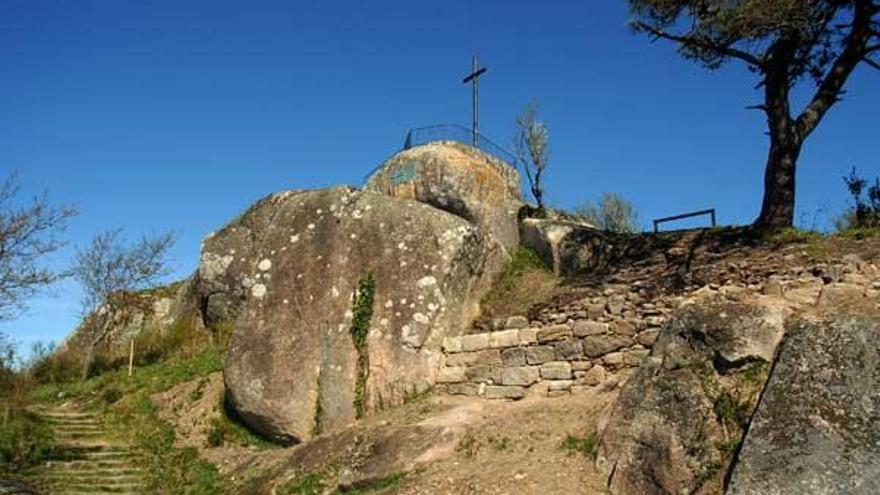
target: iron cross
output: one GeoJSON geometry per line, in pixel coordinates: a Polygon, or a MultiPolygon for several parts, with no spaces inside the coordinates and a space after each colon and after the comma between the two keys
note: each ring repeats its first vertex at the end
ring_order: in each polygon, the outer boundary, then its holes
{"type": "Polygon", "coordinates": [[[478,104],[479,91],[478,86],[478,78],[488,70],[484,67],[480,69],[477,56],[478,55],[474,54],[472,64],[472,73],[463,79],[462,83],[466,84],[471,81],[472,85],[472,142],[474,147],[477,147],[478,143],[479,109],[478,104]]]}

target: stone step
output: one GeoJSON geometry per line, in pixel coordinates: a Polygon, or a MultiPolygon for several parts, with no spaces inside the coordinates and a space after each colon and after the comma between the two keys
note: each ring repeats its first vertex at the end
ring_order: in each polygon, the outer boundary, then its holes
{"type": "Polygon", "coordinates": [[[88,494],[93,495],[101,493],[103,494],[142,493],[143,484],[139,483],[134,483],[114,485],[109,485],[97,483],[83,483],[79,484],[73,483],[54,486],[58,491],[65,493],[88,494]]]}
{"type": "Polygon", "coordinates": [[[67,469],[71,470],[84,469],[105,469],[122,470],[133,469],[140,470],[141,468],[132,464],[133,458],[121,458],[119,459],[100,459],[57,461],[51,461],[46,464],[46,468],[63,470],[67,469]]]}
{"type": "Polygon", "coordinates": [[[47,470],[45,471],[47,475],[52,475],[59,473],[74,475],[105,476],[122,475],[140,476],[143,472],[142,468],[130,465],[121,465],[101,466],[94,463],[82,463],[84,464],[70,465],[51,464],[46,466],[47,470]]]}
{"type": "Polygon", "coordinates": [[[109,473],[111,474],[98,474],[94,475],[90,474],[83,474],[67,472],[52,472],[42,477],[42,480],[49,484],[55,485],[60,484],[70,485],[73,484],[92,484],[98,486],[113,486],[139,484],[141,483],[141,475],[124,475],[109,473]]]}

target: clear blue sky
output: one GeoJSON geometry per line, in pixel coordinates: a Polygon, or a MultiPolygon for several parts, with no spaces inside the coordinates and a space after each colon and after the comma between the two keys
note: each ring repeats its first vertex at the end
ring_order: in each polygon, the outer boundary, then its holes
{"type": "MultiPolygon", "coordinates": [[[[4,0],[0,6],[0,176],[17,169],[26,195],[48,189],[52,202],[77,204],[82,212],[66,233],[73,244],[86,242],[96,231],[123,226],[131,237],[172,228],[180,234],[173,255],[177,277],[195,269],[201,238],[266,193],[292,188],[316,188],[340,183],[359,184],[365,173],[399,148],[407,128],[441,122],[470,123],[470,92],[461,82],[475,50],[490,69],[481,86],[482,130],[498,143],[508,146],[515,116],[529,100],[537,101],[551,130],[552,164],[547,176],[550,202],[567,208],[605,191],[618,191],[635,203],[644,219],[715,206],[722,224],[749,223],[759,210],[766,145],[763,115],[744,108],[759,101],[753,76],[737,64],[711,73],[678,57],[672,46],[634,35],[627,29],[627,2],[444,1],[158,1],[142,2],[102,1],[4,0]]],[[[847,201],[840,177],[854,164],[866,174],[880,174],[877,148],[880,74],[863,67],[852,78],[846,100],[833,111],[806,145],[798,176],[798,221],[809,228],[816,214],[821,228],[847,201]]],[[[78,292],[69,282],[58,287],[55,296],[35,299],[27,316],[0,327],[22,342],[60,339],[75,325],[78,292]]],[[[60,266],[70,259],[71,248],[52,260],[60,266]]]]}

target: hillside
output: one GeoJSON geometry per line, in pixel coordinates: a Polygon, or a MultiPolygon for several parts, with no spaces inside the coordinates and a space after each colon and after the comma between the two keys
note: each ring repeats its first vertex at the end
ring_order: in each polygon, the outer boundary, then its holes
{"type": "MultiPolygon", "coordinates": [[[[365,190],[344,187],[272,194],[204,240],[198,272],[175,286],[129,297],[133,303],[89,326],[89,319],[44,367],[55,378],[37,390],[38,411],[49,417],[83,418],[88,427],[127,458],[120,471],[90,464],[83,482],[61,486],[69,492],[96,493],[87,483],[105,475],[102,493],[500,493],[797,493],[786,487],[818,487],[831,493],[873,493],[880,479],[873,464],[880,441],[870,426],[880,419],[880,380],[876,342],[880,309],[880,239],[808,235],[794,231],[769,234],[744,227],[617,236],[567,218],[522,218],[516,170],[468,146],[437,143],[403,152],[377,171],[365,190]],[[64,372],[79,356],[78,344],[97,328],[109,337],[98,350],[94,376],[84,381],[65,380],[64,372]],[[127,356],[133,339],[136,365],[129,377],[127,356]],[[788,397],[802,404],[784,413],[788,397]]],[[[24,474],[48,493],[56,493],[51,464],[24,474]]],[[[68,448],[63,462],[83,460],[68,448]]]]}

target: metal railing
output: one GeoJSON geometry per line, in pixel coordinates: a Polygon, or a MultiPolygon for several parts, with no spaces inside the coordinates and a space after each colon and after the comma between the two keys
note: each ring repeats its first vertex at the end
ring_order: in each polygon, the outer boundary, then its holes
{"type": "Polygon", "coordinates": [[[404,150],[417,146],[437,141],[455,141],[475,147],[515,167],[518,165],[516,156],[479,133],[474,133],[471,129],[455,124],[440,124],[412,129],[407,132],[403,147],[404,150]]]}
{"type": "Polygon", "coordinates": [[[711,226],[716,228],[716,217],[715,208],[688,213],[666,217],[653,220],[654,232],[659,232],[659,225],[663,223],[704,215],[711,215],[711,226]]]}
{"type": "MultiPolygon", "coordinates": [[[[458,142],[475,147],[493,156],[519,170],[518,161],[514,154],[506,150],[479,133],[476,134],[476,144],[474,140],[474,134],[472,130],[456,124],[440,124],[410,129],[406,134],[402,150],[406,150],[413,147],[439,141],[451,141],[458,142]]],[[[382,162],[369,172],[364,178],[365,182],[387,162],[382,162]]]]}

